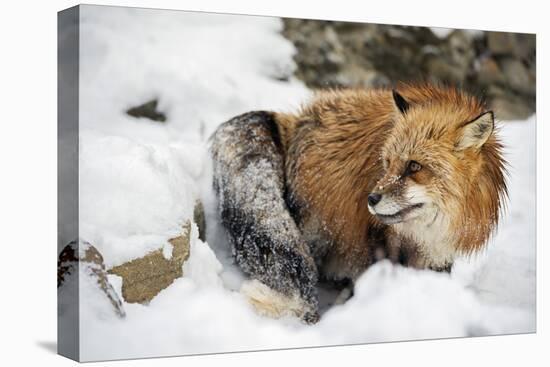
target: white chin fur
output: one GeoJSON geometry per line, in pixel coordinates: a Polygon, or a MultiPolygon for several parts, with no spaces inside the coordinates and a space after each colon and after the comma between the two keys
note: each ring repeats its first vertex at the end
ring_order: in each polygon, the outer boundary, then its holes
{"type": "Polygon", "coordinates": [[[244,295],[248,301],[254,308],[257,313],[263,316],[274,318],[279,318],[287,316],[293,316],[301,318],[305,315],[308,310],[308,308],[304,301],[296,294],[292,296],[287,296],[274,290],[258,280],[245,281],[240,289],[240,293],[244,295]]]}

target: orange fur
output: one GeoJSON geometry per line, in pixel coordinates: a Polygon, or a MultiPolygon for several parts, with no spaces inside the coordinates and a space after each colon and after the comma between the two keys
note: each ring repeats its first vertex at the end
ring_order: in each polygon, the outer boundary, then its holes
{"type": "Polygon", "coordinates": [[[375,249],[385,244],[385,256],[397,260],[398,252],[406,248],[411,249],[412,266],[437,268],[446,266],[459,254],[469,254],[483,247],[497,224],[506,191],[505,178],[505,162],[501,155],[502,147],[495,130],[481,147],[457,150],[457,143],[467,123],[486,111],[484,104],[472,96],[453,88],[424,84],[420,85],[400,85],[398,91],[411,106],[404,115],[398,110],[392,96],[392,91],[387,89],[357,90],[350,89],[321,91],[295,114],[278,113],[276,117],[285,157],[286,180],[292,198],[299,210],[299,223],[306,236],[323,238],[327,245],[323,253],[325,268],[337,277],[339,272],[346,276],[356,277],[377,258],[375,249]],[[446,223],[444,241],[455,253],[440,259],[435,255],[443,245],[424,237],[420,222],[404,222],[394,225],[385,225],[369,211],[367,201],[368,194],[377,191],[399,193],[400,189],[413,186],[425,189],[437,213],[444,215],[439,223],[446,223]],[[410,160],[420,161],[424,169],[409,177],[399,179],[405,163],[410,160]]]}

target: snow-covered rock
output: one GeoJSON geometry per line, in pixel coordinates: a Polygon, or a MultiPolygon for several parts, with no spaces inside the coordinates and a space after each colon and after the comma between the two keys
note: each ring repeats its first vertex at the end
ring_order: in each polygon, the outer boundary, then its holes
{"type": "Polygon", "coordinates": [[[175,279],[183,276],[183,264],[188,259],[190,250],[190,243],[197,239],[192,237],[195,233],[191,231],[191,222],[189,221],[182,227],[182,234],[169,240],[169,244],[162,248],[146,254],[138,258],[114,267],[108,271],[110,274],[119,275],[122,279],[122,295],[125,301],[129,303],[146,303],[150,301],[163,290],[172,284],[175,279]]]}
{"type": "Polygon", "coordinates": [[[92,314],[94,318],[103,319],[110,319],[114,316],[125,317],[125,313],[122,301],[109,280],[105,267],[102,256],[96,248],[87,242],[83,241],[78,242],[74,241],[66,246],[60,253],[58,263],[58,291],[61,302],[59,310],[59,317],[63,318],[71,317],[70,313],[76,308],[71,305],[64,305],[63,302],[72,302],[79,298],[68,294],[78,288],[79,295],[84,301],[81,308],[92,314]],[[78,281],[78,287],[73,284],[78,281]]]}

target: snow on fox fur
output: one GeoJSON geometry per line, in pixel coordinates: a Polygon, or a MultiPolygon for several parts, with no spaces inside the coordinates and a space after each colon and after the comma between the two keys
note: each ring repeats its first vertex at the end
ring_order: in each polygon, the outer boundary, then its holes
{"type": "Polygon", "coordinates": [[[322,91],[296,113],[252,112],[238,116],[221,125],[212,137],[212,152],[214,163],[214,185],[218,198],[222,222],[228,233],[237,265],[255,280],[242,289],[260,313],[276,317],[291,313],[311,323],[319,319],[316,285],[319,278],[353,281],[375,262],[385,258],[407,266],[449,271],[456,256],[476,252],[483,247],[496,227],[506,194],[505,165],[493,115],[480,100],[455,88],[430,85],[403,85],[396,90],[382,89],[350,89],[322,91]]]}

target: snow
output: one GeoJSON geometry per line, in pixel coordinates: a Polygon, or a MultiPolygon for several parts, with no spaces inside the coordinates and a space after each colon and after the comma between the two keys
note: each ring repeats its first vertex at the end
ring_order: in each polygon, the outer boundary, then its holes
{"type": "MultiPolygon", "coordinates": [[[[404,268],[383,261],[370,268],[356,283],[355,295],[347,303],[326,309],[319,323],[310,327],[293,318],[274,320],[257,315],[238,290],[245,278],[233,263],[227,241],[216,215],[206,140],[219,124],[240,113],[259,109],[294,110],[311,92],[292,76],[294,47],[279,34],[283,24],[276,18],[225,15],[91,6],[81,6],[80,127],[80,237],[94,245],[103,255],[107,269],[161,247],[166,257],[172,256],[167,240],[180,233],[182,224],[191,217],[194,203],[199,197],[205,205],[207,224],[207,242],[199,241],[197,227],[192,225],[190,258],[184,265],[184,277],[177,280],[146,305],[124,303],[126,318],[108,317],[82,281],[80,324],[81,359],[85,361],[248,350],[531,332],[535,332],[535,116],[523,121],[502,123],[501,132],[510,164],[510,203],[497,233],[485,252],[475,258],[461,260],[450,275],[404,268]],[[129,117],[123,111],[156,97],[159,101],[158,109],[168,115],[165,123],[129,117]]],[[[120,295],[121,279],[111,274],[109,279],[120,295]]]]}
{"type": "Polygon", "coordinates": [[[497,235],[490,243],[486,252],[483,266],[470,273],[472,286],[482,299],[491,303],[506,304],[531,310],[530,329],[535,329],[536,282],[536,148],[535,144],[536,132],[535,115],[525,121],[502,123],[503,127],[500,133],[506,147],[507,159],[509,163],[508,171],[509,175],[509,200],[506,214],[500,224],[497,235]]]}

